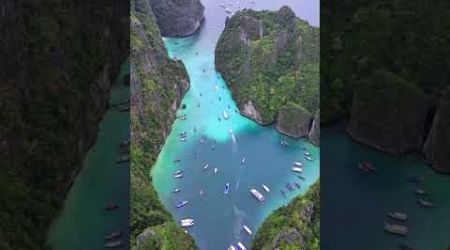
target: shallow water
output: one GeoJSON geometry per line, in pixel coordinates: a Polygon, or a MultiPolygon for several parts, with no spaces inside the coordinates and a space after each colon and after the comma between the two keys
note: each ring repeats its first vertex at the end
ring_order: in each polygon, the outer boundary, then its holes
{"type": "MultiPolygon", "coordinates": [[[[104,248],[104,236],[114,231],[122,230],[122,242],[125,250],[129,244],[127,236],[129,232],[129,167],[125,164],[117,164],[118,148],[121,142],[129,136],[129,112],[120,112],[115,108],[110,108],[105,114],[99,126],[99,131],[95,145],[88,152],[84,160],[82,168],[69,192],[63,208],[59,217],[55,219],[50,229],[48,237],[48,244],[54,249],[59,250],[100,249],[104,248]],[[109,212],[103,211],[106,205],[114,202],[120,206],[118,210],[109,212]]],[[[114,105],[129,98],[129,87],[122,84],[124,75],[129,71],[128,60],[122,66],[120,73],[111,89],[110,105],[114,105]]]]}
{"type": "Polygon", "coordinates": [[[321,131],[321,152],[322,156],[321,169],[321,191],[322,203],[321,218],[322,226],[321,242],[323,250],[344,249],[356,249],[383,250],[398,249],[397,244],[406,243],[416,249],[443,250],[450,246],[450,176],[438,174],[425,164],[422,158],[416,155],[411,155],[401,158],[391,156],[380,152],[351,140],[343,131],[335,128],[321,131]],[[406,238],[389,235],[383,231],[387,212],[402,211],[408,213],[408,220],[406,224],[409,228],[410,236],[406,238]],[[433,201],[437,207],[428,209],[420,208],[416,202],[418,198],[414,193],[415,189],[422,186],[430,193],[425,199],[433,201]],[[379,168],[376,174],[364,174],[357,167],[358,163],[365,160],[369,161],[379,168]],[[406,182],[407,177],[413,175],[421,175],[424,179],[424,183],[419,185],[406,182]]]}
{"type": "MultiPolygon", "coordinates": [[[[153,183],[163,203],[177,221],[186,217],[195,219],[195,226],[188,230],[195,240],[200,249],[224,249],[231,244],[235,244],[240,240],[249,250],[251,238],[241,229],[243,224],[249,226],[255,233],[265,218],[275,209],[288,203],[292,198],[305,192],[319,178],[319,149],[304,140],[286,139],[291,143],[290,147],[283,147],[279,142],[284,137],[270,127],[262,127],[239,114],[224,81],[214,69],[214,47],[223,28],[226,14],[216,1],[202,1],[206,8],[206,20],[203,27],[198,34],[192,37],[180,39],[165,39],[165,44],[170,56],[182,60],[190,77],[191,87],[181,103],[186,104],[186,109],[179,111],[179,115],[186,114],[188,119],[176,121],[152,171],[153,183]],[[301,180],[291,169],[293,161],[301,161],[305,166],[303,175],[306,180],[301,180]],[[267,197],[263,205],[250,195],[249,188],[256,188],[267,197]],[[285,188],[287,183],[298,182],[302,187],[290,192],[285,188]],[[184,170],[184,177],[176,180],[172,174],[177,170],[184,170]],[[175,204],[184,199],[190,202],[184,207],[176,209],[175,204]],[[306,161],[304,157],[306,150],[312,153],[315,161],[306,161]],[[187,132],[187,141],[181,143],[179,135],[183,132],[187,132]],[[267,195],[262,188],[261,184],[265,184],[272,190],[267,195]],[[225,183],[230,183],[230,194],[224,194],[225,183]],[[288,198],[283,198],[280,189],[285,189],[288,198]],[[182,190],[175,194],[171,191],[177,186],[182,190]],[[199,196],[200,189],[204,191],[203,198],[199,196]],[[224,110],[230,118],[224,119],[224,110]],[[205,164],[209,164],[209,169],[203,170],[205,164]],[[180,163],[174,163],[175,159],[180,159],[180,163]],[[240,163],[245,156],[245,164],[240,163]],[[213,174],[216,167],[218,174],[213,174]]],[[[295,1],[256,1],[255,9],[277,9],[282,5],[295,1]]],[[[311,13],[302,8],[298,0],[293,8],[298,15],[311,13]]],[[[318,2],[310,1],[306,6],[318,5],[318,2]]],[[[251,1],[245,1],[249,6],[251,1]]]]}

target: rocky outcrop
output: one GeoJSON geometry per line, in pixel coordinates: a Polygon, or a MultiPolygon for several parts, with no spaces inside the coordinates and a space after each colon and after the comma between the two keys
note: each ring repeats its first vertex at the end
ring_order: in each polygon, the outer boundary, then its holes
{"type": "Polygon", "coordinates": [[[189,36],[195,33],[200,28],[204,18],[204,7],[199,0],[149,0],[152,9],[157,21],[162,36],[171,37],[180,37],[189,36]]]}
{"type": "Polygon", "coordinates": [[[382,151],[394,154],[401,154],[412,151],[420,150],[422,146],[424,135],[424,130],[429,104],[426,96],[418,89],[410,83],[399,77],[386,71],[375,71],[371,77],[364,80],[358,85],[355,91],[347,130],[351,137],[361,142],[372,146],[382,151]]]}
{"type": "Polygon", "coordinates": [[[312,119],[312,115],[306,110],[300,106],[294,103],[289,103],[282,107],[279,112],[276,127],[277,130],[292,137],[306,137],[309,133],[312,119]]]}
{"type": "Polygon", "coordinates": [[[1,183],[9,189],[1,191],[1,203],[0,249],[44,249],[46,229],[62,205],[65,195],[81,165],[82,159],[97,137],[98,125],[108,107],[111,83],[111,79],[117,75],[121,63],[129,53],[128,10],[128,3],[122,1],[106,3],[98,0],[69,2],[44,0],[39,3],[31,1],[0,1],[0,12],[2,36],[0,43],[0,55],[7,60],[0,60],[0,105],[1,109],[0,142],[2,167],[0,173],[1,183]]]}
{"type": "Polygon", "coordinates": [[[295,137],[306,137],[310,132],[312,116],[319,109],[319,30],[296,17],[293,11],[288,7],[284,6],[278,12],[245,10],[236,13],[228,21],[216,47],[216,67],[225,79],[242,114],[262,125],[270,125],[276,123],[276,128],[284,134],[295,137]]]}
{"type": "Polygon", "coordinates": [[[309,140],[313,143],[313,144],[318,146],[320,143],[320,111],[317,111],[314,118],[313,123],[311,127],[310,131],[308,135],[309,140]]]}
{"type": "Polygon", "coordinates": [[[130,201],[131,219],[131,247],[139,249],[154,249],[156,245],[158,249],[196,249],[193,239],[181,230],[161,203],[148,175],[162,147],[175,119],[175,114],[180,105],[182,98],[189,87],[189,78],[183,64],[179,61],[171,60],[168,56],[163,43],[157,23],[149,4],[146,0],[132,0],[131,5],[131,20],[130,24],[131,52],[130,68],[131,106],[130,114],[131,118],[131,153],[133,160],[130,167],[131,183],[131,197],[130,201]]]}
{"type": "Polygon", "coordinates": [[[434,118],[432,126],[425,144],[423,150],[423,152],[426,158],[434,167],[438,171],[444,173],[450,174],[450,87],[443,91],[443,93],[437,109],[437,112],[434,118]]]}

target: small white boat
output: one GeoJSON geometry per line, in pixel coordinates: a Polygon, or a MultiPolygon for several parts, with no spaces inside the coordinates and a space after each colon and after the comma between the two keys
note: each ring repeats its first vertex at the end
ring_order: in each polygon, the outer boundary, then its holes
{"type": "Polygon", "coordinates": [[[224,119],[228,119],[229,117],[226,111],[223,111],[223,115],[224,119]]]}
{"type": "Polygon", "coordinates": [[[432,202],[422,199],[420,199],[417,201],[420,206],[422,207],[426,207],[430,208],[435,206],[432,202]]]}
{"type": "Polygon", "coordinates": [[[304,165],[300,162],[294,162],[293,164],[296,166],[301,167],[304,165]]]}
{"type": "Polygon", "coordinates": [[[175,174],[174,177],[177,178],[182,178],[183,176],[183,174],[181,173],[179,174],[175,174]]]}
{"type": "Polygon", "coordinates": [[[181,220],[182,224],[184,222],[192,222],[195,220],[191,218],[186,218],[181,220]]]}
{"type": "Polygon", "coordinates": [[[207,170],[209,166],[209,164],[206,164],[203,168],[203,170],[207,170]]]}
{"type": "Polygon", "coordinates": [[[406,221],[408,216],[407,215],[406,213],[398,212],[390,212],[388,213],[388,217],[389,217],[396,220],[402,221],[406,221]]]}
{"type": "Polygon", "coordinates": [[[242,157],[241,162],[241,164],[245,164],[245,157],[242,157]]]}
{"type": "Polygon", "coordinates": [[[182,138],[181,137],[180,142],[183,142],[187,140],[187,138],[182,138]]]}
{"type": "Polygon", "coordinates": [[[181,222],[181,227],[190,227],[194,226],[194,221],[191,221],[187,222],[181,222]]]}
{"type": "Polygon", "coordinates": [[[180,174],[184,171],[182,170],[178,170],[174,172],[174,175],[180,174]]]}
{"type": "Polygon", "coordinates": [[[258,201],[263,202],[265,199],[263,195],[255,189],[251,189],[250,191],[251,193],[258,201]]]}
{"type": "Polygon", "coordinates": [[[262,184],[263,189],[268,193],[270,192],[270,189],[264,184],[262,184]]]}
{"type": "Polygon", "coordinates": [[[180,192],[180,189],[178,188],[176,188],[171,192],[176,193],[180,192]]]}
{"type": "Polygon", "coordinates": [[[218,170],[217,168],[214,168],[214,174],[216,174],[218,170]]]}
{"type": "Polygon", "coordinates": [[[253,234],[249,227],[245,225],[242,226],[243,228],[247,233],[247,234],[252,235],[253,234]]]}
{"type": "Polygon", "coordinates": [[[114,241],[105,243],[105,248],[116,248],[121,246],[122,245],[120,240],[116,241],[114,241]]]}
{"type": "Polygon", "coordinates": [[[292,171],[300,173],[303,172],[303,169],[299,167],[292,167],[292,171]]]}
{"type": "Polygon", "coordinates": [[[229,193],[229,188],[230,184],[228,183],[226,183],[224,193],[227,194],[229,193]]]}
{"type": "Polygon", "coordinates": [[[231,128],[227,131],[229,131],[230,135],[233,135],[233,130],[231,128]]]}
{"type": "Polygon", "coordinates": [[[226,5],[222,3],[220,3],[219,6],[223,8],[226,8],[226,5]]]}
{"type": "Polygon", "coordinates": [[[311,156],[311,153],[307,152],[305,152],[304,155],[307,156],[311,156]]]}
{"type": "Polygon", "coordinates": [[[232,10],[227,7],[226,6],[225,11],[228,13],[232,13],[232,10]]]}
{"type": "Polygon", "coordinates": [[[237,249],[236,248],[236,247],[232,245],[231,245],[226,249],[229,250],[239,250],[237,249]]]}
{"type": "Polygon", "coordinates": [[[305,160],[306,159],[309,161],[313,161],[313,158],[309,156],[305,156],[305,160]]]}
{"type": "Polygon", "coordinates": [[[419,195],[423,195],[427,194],[427,191],[423,189],[416,189],[415,192],[415,194],[419,195]]]}
{"type": "Polygon", "coordinates": [[[240,242],[237,243],[239,244],[237,244],[240,249],[243,250],[247,250],[245,246],[240,242]]]}

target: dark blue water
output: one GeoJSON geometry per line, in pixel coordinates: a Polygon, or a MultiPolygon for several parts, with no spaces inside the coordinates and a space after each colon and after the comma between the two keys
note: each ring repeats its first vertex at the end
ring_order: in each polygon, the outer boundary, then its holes
{"type": "Polygon", "coordinates": [[[398,243],[407,243],[416,249],[433,250],[446,249],[450,244],[450,176],[438,174],[425,164],[419,155],[411,155],[401,158],[391,156],[362,145],[350,139],[343,131],[336,129],[323,130],[321,137],[321,196],[322,200],[321,223],[322,233],[321,237],[322,249],[328,250],[339,249],[353,249],[382,250],[397,249],[398,243]],[[409,226],[410,236],[406,238],[389,235],[383,231],[387,212],[402,211],[408,213],[409,218],[406,224],[409,226]],[[417,198],[413,191],[419,186],[423,186],[429,193],[427,198],[436,204],[436,208],[426,209],[420,208],[415,202],[417,198]],[[358,163],[365,160],[370,161],[379,168],[377,174],[364,174],[357,167],[358,163]],[[423,185],[414,184],[404,181],[411,175],[419,175],[425,178],[423,185]]]}

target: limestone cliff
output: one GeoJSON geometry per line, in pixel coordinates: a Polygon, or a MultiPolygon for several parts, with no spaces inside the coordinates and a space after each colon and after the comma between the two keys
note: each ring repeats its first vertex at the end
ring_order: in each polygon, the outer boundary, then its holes
{"type": "Polygon", "coordinates": [[[437,112],[434,118],[432,126],[425,144],[423,151],[427,160],[432,164],[437,171],[450,174],[450,87],[443,91],[441,99],[438,106],[437,112]]]}
{"type": "Polygon", "coordinates": [[[160,27],[161,35],[167,37],[180,37],[189,36],[195,33],[200,28],[204,18],[204,7],[199,0],[149,0],[152,9],[157,21],[158,26],[160,27]]]}
{"type": "Polygon", "coordinates": [[[130,202],[131,212],[131,247],[139,249],[195,249],[193,239],[181,230],[159,200],[158,196],[152,185],[149,176],[150,170],[155,161],[164,142],[171,129],[176,110],[180,104],[182,98],[189,86],[189,81],[187,73],[182,63],[169,58],[165,49],[155,18],[147,0],[132,0],[131,5],[131,20],[130,24],[131,46],[131,61],[130,65],[131,75],[131,174],[131,198],[130,202]]]}
{"type": "Polygon", "coordinates": [[[0,105],[1,109],[0,142],[0,160],[2,164],[0,171],[0,197],[2,201],[0,205],[0,249],[40,249],[44,247],[46,229],[62,205],[66,193],[80,167],[85,154],[96,138],[99,122],[108,106],[112,78],[118,73],[121,61],[126,58],[128,51],[128,3],[123,1],[106,3],[96,0],[84,0],[67,3],[53,0],[45,0],[40,2],[19,0],[15,1],[0,1],[0,12],[2,36],[0,43],[0,68],[0,105]]]}
{"type": "Polygon", "coordinates": [[[358,85],[355,91],[347,131],[353,138],[361,142],[372,146],[380,150],[394,154],[401,154],[412,151],[420,150],[423,142],[424,134],[424,129],[429,105],[427,97],[411,83],[389,72],[380,70],[375,72],[372,76],[364,80],[358,85]]]}
{"type": "Polygon", "coordinates": [[[311,114],[315,114],[319,107],[319,29],[311,26],[306,22],[299,19],[290,8],[285,6],[278,11],[262,11],[244,10],[237,13],[227,20],[225,28],[221,35],[215,50],[216,58],[215,64],[217,69],[222,75],[230,87],[232,94],[240,109],[241,114],[263,125],[277,123],[276,128],[281,132],[294,137],[303,137],[309,134],[313,118],[311,114]]]}

